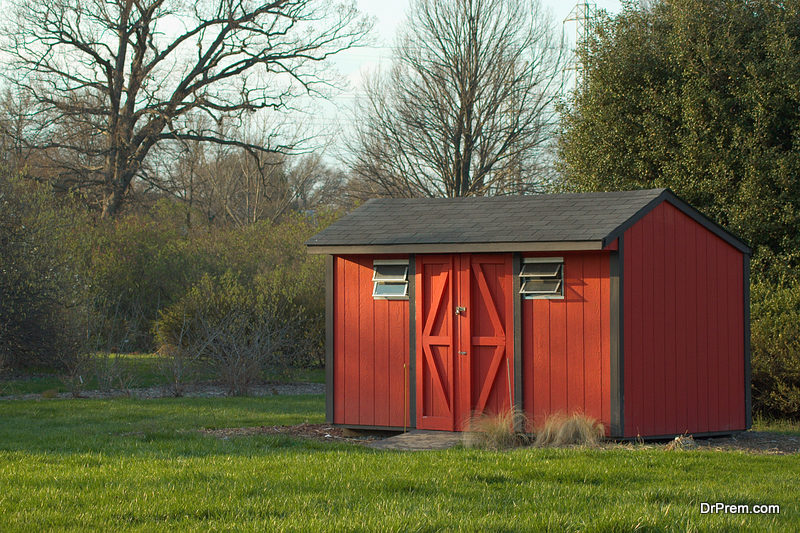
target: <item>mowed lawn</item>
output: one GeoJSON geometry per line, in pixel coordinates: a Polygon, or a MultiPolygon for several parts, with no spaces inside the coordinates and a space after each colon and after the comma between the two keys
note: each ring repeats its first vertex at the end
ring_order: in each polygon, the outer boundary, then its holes
{"type": "MultiPolygon", "coordinates": [[[[107,354],[106,362],[117,366],[127,388],[141,388],[169,385],[168,370],[164,369],[165,362],[164,358],[155,353],[125,353],[123,354],[107,354]]],[[[41,372],[32,376],[20,377],[16,379],[0,379],[0,395],[39,394],[49,390],[55,393],[69,392],[69,388],[64,383],[57,372],[51,369],[40,369],[41,372]]],[[[270,382],[299,382],[324,383],[324,369],[300,369],[287,376],[264,376],[270,382]]],[[[196,381],[212,381],[216,375],[209,368],[196,368],[196,381]]],[[[98,390],[98,382],[91,367],[87,371],[84,390],[98,390]]],[[[111,384],[111,388],[120,388],[120,381],[116,380],[111,384]]]]}
{"type": "Polygon", "coordinates": [[[535,530],[574,531],[800,530],[800,457],[753,455],[738,452],[668,451],[661,449],[520,449],[509,452],[489,452],[461,449],[433,452],[380,452],[354,445],[313,442],[280,437],[254,436],[220,439],[199,433],[197,429],[322,422],[322,396],[212,399],[0,401],[0,531],[87,530],[182,531],[250,530],[501,531],[535,530]],[[701,515],[700,502],[724,502],[730,504],[780,504],[780,515],[701,515]]]}

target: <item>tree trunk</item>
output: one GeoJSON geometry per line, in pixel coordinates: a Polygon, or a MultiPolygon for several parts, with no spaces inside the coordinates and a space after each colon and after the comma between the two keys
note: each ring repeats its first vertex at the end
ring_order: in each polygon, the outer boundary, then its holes
{"type": "Polygon", "coordinates": [[[107,182],[107,193],[103,203],[102,218],[110,218],[116,215],[119,211],[124,201],[125,195],[133,178],[134,172],[124,172],[118,167],[109,172],[110,178],[107,182]]]}

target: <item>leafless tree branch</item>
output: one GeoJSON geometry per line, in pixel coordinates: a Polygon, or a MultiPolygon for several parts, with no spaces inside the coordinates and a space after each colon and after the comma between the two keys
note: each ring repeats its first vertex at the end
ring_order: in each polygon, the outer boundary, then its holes
{"type": "Polygon", "coordinates": [[[367,98],[360,105],[355,136],[350,143],[350,164],[356,177],[353,186],[357,194],[393,196],[464,196],[534,192],[545,178],[538,168],[554,131],[565,49],[536,0],[413,0],[409,18],[395,48],[393,65],[387,75],[373,77],[366,85],[367,98]]]}
{"type": "MultiPolygon", "coordinates": [[[[360,43],[369,29],[369,21],[359,15],[353,4],[332,4],[323,0],[201,0],[195,3],[176,0],[13,0],[2,33],[2,51],[11,59],[3,73],[36,109],[50,118],[49,134],[58,140],[47,147],[72,163],[74,172],[66,171],[64,183],[90,185],[99,184],[104,216],[112,216],[120,209],[133,180],[145,172],[148,156],[158,143],[178,140],[243,145],[242,141],[181,129],[191,122],[183,118],[201,111],[216,121],[264,109],[285,110],[299,94],[317,93],[329,84],[321,64],[332,55],[360,43]],[[86,138],[67,142],[57,134],[77,130],[86,138]]],[[[247,149],[262,152],[292,153],[298,146],[289,142],[272,145],[247,145],[247,149]]]]}

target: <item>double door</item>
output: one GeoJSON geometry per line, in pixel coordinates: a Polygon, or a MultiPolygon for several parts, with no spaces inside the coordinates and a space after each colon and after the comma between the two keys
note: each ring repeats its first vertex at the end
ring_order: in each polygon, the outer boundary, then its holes
{"type": "Polygon", "coordinates": [[[450,254],[446,255],[418,255],[416,266],[417,279],[416,286],[416,412],[417,428],[455,431],[463,430],[470,417],[485,413],[498,413],[510,409],[513,404],[513,307],[511,254],[450,254]]]}

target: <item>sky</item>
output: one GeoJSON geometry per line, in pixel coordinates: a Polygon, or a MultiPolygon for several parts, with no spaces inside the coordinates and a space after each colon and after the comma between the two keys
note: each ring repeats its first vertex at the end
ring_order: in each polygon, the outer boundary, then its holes
{"type": "MultiPolygon", "coordinates": [[[[332,148],[334,157],[344,149],[341,139],[354,119],[352,111],[356,101],[360,96],[360,90],[365,75],[375,71],[382,66],[388,66],[391,60],[391,50],[398,27],[405,21],[409,0],[357,0],[357,5],[360,11],[372,17],[374,21],[372,40],[374,44],[345,51],[335,57],[333,64],[343,78],[342,89],[334,94],[328,102],[317,102],[315,116],[304,119],[312,123],[315,128],[333,135],[332,148]]],[[[570,15],[578,0],[540,0],[542,7],[549,11],[557,31],[564,31],[568,39],[574,40],[576,29],[575,22],[564,22],[570,15]]],[[[598,0],[593,5],[599,9],[603,9],[612,14],[621,11],[621,2],[617,0],[598,0]]]]}

